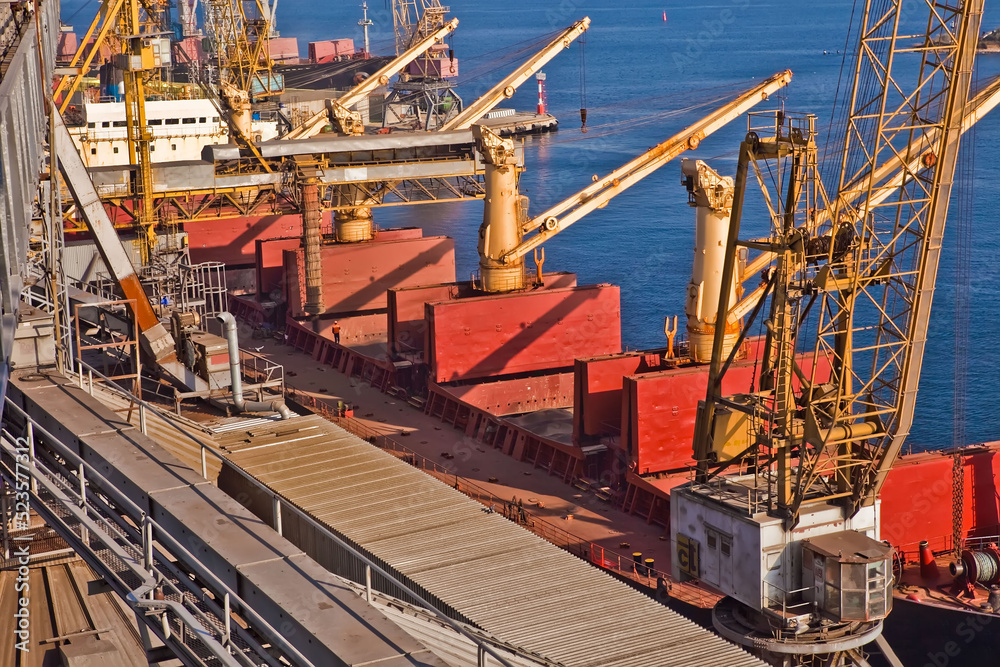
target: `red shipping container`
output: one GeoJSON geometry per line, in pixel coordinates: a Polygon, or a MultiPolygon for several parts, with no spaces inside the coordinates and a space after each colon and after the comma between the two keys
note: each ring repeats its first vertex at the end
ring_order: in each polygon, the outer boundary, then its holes
{"type": "Polygon", "coordinates": [[[454,78],[458,76],[458,58],[450,58],[446,57],[432,59],[420,58],[409,64],[406,71],[409,75],[417,77],[427,77],[445,79],[454,78]]]}
{"type": "Polygon", "coordinates": [[[296,37],[280,37],[268,39],[268,52],[272,61],[277,62],[297,62],[299,59],[299,51],[296,37]]]}

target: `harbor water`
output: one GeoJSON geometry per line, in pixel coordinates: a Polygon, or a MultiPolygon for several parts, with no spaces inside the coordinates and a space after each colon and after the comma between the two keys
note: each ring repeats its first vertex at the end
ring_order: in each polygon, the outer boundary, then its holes
{"type": "MultiPolygon", "coordinates": [[[[527,169],[520,182],[535,214],[560,201],[709,112],[745,88],[778,71],[791,68],[795,75],[790,87],[758,108],[816,113],[821,150],[838,151],[843,136],[829,125],[839,87],[842,98],[852,83],[849,67],[842,72],[843,54],[856,48],[846,33],[860,8],[848,0],[750,2],[746,0],[600,2],[596,0],[473,2],[460,0],[447,3],[461,24],[449,42],[461,64],[457,92],[469,103],[558,31],[586,15],[593,19],[584,47],[577,43],[546,66],[549,110],[561,120],[559,132],[524,140],[527,169]],[[587,107],[587,133],[580,130],[580,108],[587,107]]],[[[1000,230],[995,225],[995,211],[1000,208],[1000,110],[981,121],[962,143],[967,167],[956,183],[956,198],[970,187],[974,209],[961,219],[952,205],[938,279],[916,413],[908,442],[916,450],[1000,439],[1000,412],[993,406],[1000,372],[1000,349],[995,340],[1000,325],[1000,230]],[[968,336],[956,322],[956,296],[963,289],[956,269],[956,230],[970,224],[968,336]],[[966,400],[955,404],[955,373],[966,382],[966,400]]],[[[631,350],[664,346],[663,317],[683,314],[683,302],[692,260],[694,214],[681,183],[679,159],[663,168],[547,244],[545,269],[575,271],[581,283],[612,283],[622,286],[623,343],[631,350]]],[[[445,234],[455,238],[459,280],[468,277],[477,267],[476,240],[483,204],[473,203],[382,208],[374,212],[379,226],[421,225],[426,235],[445,234]]],[[[309,41],[351,37],[361,46],[360,2],[282,1],[277,22],[282,36],[296,36],[303,56],[309,41]]],[[[686,156],[704,160],[722,174],[734,174],[737,148],[747,128],[741,119],[715,134],[686,156]]],[[[372,51],[380,55],[393,52],[392,5],[370,3],[372,51]]],[[[64,17],[81,11],[70,23],[81,33],[97,3],[64,0],[64,17]]],[[[538,92],[533,81],[525,84],[505,106],[533,110],[538,92]]],[[[981,83],[1000,72],[1000,54],[982,54],[975,79],[981,83]]],[[[748,209],[743,228],[765,230],[767,224],[759,204],[748,209]]],[[[1000,25],[1000,6],[987,6],[983,31],[1000,25]]],[[[835,170],[830,169],[825,187],[835,189],[835,170]]],[[[748,201],[761,201],[758,192],[750,191],[748,201]]]]}

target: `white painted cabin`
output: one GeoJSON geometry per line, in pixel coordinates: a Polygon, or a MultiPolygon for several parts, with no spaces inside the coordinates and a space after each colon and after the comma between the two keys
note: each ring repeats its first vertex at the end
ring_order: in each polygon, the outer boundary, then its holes
{"type": "MultiPolygon", "coordinates": [[[[229,143],[228,129],[212,102],[206,99],[188,100],[146,101],[147,124],[152,132],[151,155],[153,162],[163,162],[200,160],[204,145],[229,143]]],[[[84,125],[69,129],[87,167],[128,165],[129,161],[124,103],[107,102],[84,105],[84,125]]],[[[277,138],[277,124],[272,121],[254,121],[252,127],[258,142],[277,138]]]]}

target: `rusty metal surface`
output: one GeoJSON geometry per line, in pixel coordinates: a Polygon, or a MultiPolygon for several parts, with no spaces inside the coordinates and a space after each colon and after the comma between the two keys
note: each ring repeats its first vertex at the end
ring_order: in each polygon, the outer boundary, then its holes
{"type": "Polygon", "coordinates": [[[609,285],[594,285],[573,288],[542,290],[472,298],[427,305],[426,313],[429,329],[428,360],[432,367],[431,379],[439,383],[508,374],[572,367],[575,359],[619,352],[621,348],[619,287],[609,285]]]}
{"type": "MultiPolygon", "coordinates": [[[[624,378],[625,418],[622,439],[636,464],[636,471],[639,475],[680,469],[693,463],[692,446],[698,401],[705,399],[708,382],[708,366],[631,375],[624,378]]],[[[750,388],[755,368],[753,362],[743,362],[731,368],[724,382],[724,391],[731,393],[745,392],[750,388]]]]}
{"type": "MultiPolygon", "coordinates": [[[[482,506],[460,492],[320,418],[307,417],[300,420],[300,430],[291,434],[288,425],[275,424],[220,435],[219,444],[229,451],[229,460],[254,476],[421,589],[427,591],[449,609],[506,642],[569,667],[642,667],[718,665],[737,667],[763,664],[739,649],[569,553],[558,548],[495,513],[485,513],[482,506]]],[[[319,541],[315,531],[299,535],[331,567],[337,567],[335,550],[319,541]]]]}
{"type": "Polygon", "coordinates": [[[517,414],[549,408],[572,408],[573,384],[573,373],[562,372],[530,377],[490,381],[486,380],[477,383],[456,385],[437,385],[441,391],[471,406],[497,416],[517,414]]]}
{"type": "MultiPolygon", "coordinates": [[[[213,220],[184,222],[184,228],[187,233],[192,262],[222,261],[230,268],[242,266],[253,266],[255,261],[256,241],[289,237],[302,237],[302,215],[269,215],[265,216],[226,218],[213,220]]],[[[329,225],[330,213],[326,212],[324,216],[325,223],[329,225]]]]}
{"type": "Polygon", "coordinates": [[[578,443],[583,439],[619,433],[621,426],[623,377],[657,368],[663,350],[653,350],[642,352],[630,352],[576,360],[574,368],[575,381],[574,408],[574,438],[578,443]]]}
{"type": "MultiPolygon", "coordinates": [[[[438,283],[455,280],[454,240],[447,237],[428,237],[424,238],[323,245],[321,250],[323,273],[324,315],[387,308],[387,290],[394,287],[438,283]]],[[[304,258],[303,250],[284,250],[284,263],[287,282],[289,315],[299,317],[304,315],[305,285],[298,277],[303,271],[304,258]]]]}
{"type": "MultiPolygon", "coordinates": [[[[28,592],[30,620],[30,637],[26,651],[15,650],[18,639],[12,631],[0,633],[0,656],[6,656],[3,664],[21,667],[43,667],[62,664],[81,665],[99,664],[105,667],[129,667],[145,663],[145,653],[134,622],[134,617],[109,589],[103,589],[91,582],[99,582],[99,576],[85,563],[71,555],[72,561],[31,566],[28,578],[28,592]],[[59,636],[67,639],[51,641],[59,636]]],[[[5,620],[14,617],[17,595],[0,595],[0,613],[5,620]]],[[[17,568],[0,572],[0,590],[14,592],[18,575],[17,568]]]]}

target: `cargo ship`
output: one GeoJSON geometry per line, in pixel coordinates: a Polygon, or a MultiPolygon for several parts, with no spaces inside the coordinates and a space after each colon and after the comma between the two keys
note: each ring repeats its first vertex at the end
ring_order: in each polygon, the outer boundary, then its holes
{"type": "MultiPolygon", "coordinates": [[[[679,336],[675,323],[665,329],[669,345],[659,350],[622,351],[618,288],[611,285],[579,285],[571,273],[543,273],[540,261],[533,287],[500,296],[484,295],[475,282],[456,281],[453,242],[445,237],[424,238],[419,229],[376,230],[369,241],[324,244],[323,263],[341,270],[324,275],[329,305],[319,317],[306,311],[301,215],[289,213],[184,223],[193,261],[222,261],[246,280],[234,279],[228,307],[254,329],[264,325],[281,333],[283,341],[312,355],[316,362],[363,379],[453,426],[468,437],[564,479],[605,493],[621,510],[667,526],[671,488],[687,480],[693,463],[690,446],[697,403],[705,395],[707,372],[697,341],[679,336]],[[577,332],[570,345],[554,345],[540,331],[577,332]]],[[[957,562],[979,563],[978,553],[989,553],[988,536],[1000,531],[996,494],[988,492],[996,444],[952,452],[903,456],[897,463],[882,494],[882,535],[896,546],[901,560],[901,593],[896,610],[906,623],[938,622],[935,613],[986,615],[985,608],[948,593],[911,573],[923,555],[967,551],[972,555],[957,562]],[[985,543],[957,549],[955,540],[986,537],[985,543]],[[948,516],[941,507],[962,507],[948,516]],[[941,479],[957,480],[942,487],[941,479]]],[[[738,365],[740,385],[754,383],[760,343],[750,340],[738,365]]],[[[323,220],[324,235],[333,241],[335,222],[329,213],[323,220]]],[[[690,309],[711,296],[694,293],[690,309]]],[[[962,658],[974,655],[972,640],[962,658]]],[[[968,577],[969,565],[954,567],[968,577]]]]}

